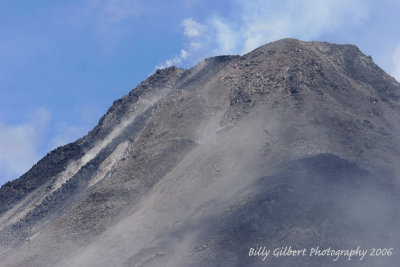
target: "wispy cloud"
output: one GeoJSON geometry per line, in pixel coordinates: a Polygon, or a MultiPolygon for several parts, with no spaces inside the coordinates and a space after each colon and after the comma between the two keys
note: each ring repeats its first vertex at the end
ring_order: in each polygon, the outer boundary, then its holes
{"type": "Polygon", "coordinates": [[[344,26],[349,27],[358,26],[367,16],[368,10],[361,0],[311,0],[271,1],[267,2],[258,0],[247,3],[245,2],[238,2],[238,7],[242,10],[241,15],[242,26],[236,32],[242,36],[242,44],[240,48],[242,53],[248,52],[260,45],[280,38],[289,37],[295,37],[307,40],[317,38],[322,35],[339,29],[344,26]]]}
{"type": "Polygon", "coordinates": [[[74,141],[86,135],[97,123],[103,112],[96,104],[87,104],[86,106],[82,106],[78,107],[71,111],[71,112],[75,118],[74,125],[64,122],[53,122],[52,128],[54,132],[51,137],[47,144],[46,150],[50,151],[60,146],[62,146],[74,141]]]}
{"type": "Polygon", "coordinates": [[[207,27],[195,21],[191,18],[186,18],[188,19],[184,19],[181,24],[184,28],[184,35],[189,38],[193,38],[201,36],[207,31],[207,27]]]}
{"type": "Polygon", "coordinates": [[[242,54],[248,52],[265,43],[287,37],[293,37],[305,40],[317,39],[321,36],[340,29],[344,27],[348,28],[357,27],[368,17],[368,7],[362,0],[298,0],[268,1],[256,0],[254,1],[235,1],[231,13],[223,17],[212,15],[201,21],[196,21],[192,18],[188,18],[182,21],[183,34],[186,39],[183,48],[187,52],[184,57],[178,55],[167,61],[163,66],[174,64],[192,63],[200,58],[222,54],[242,54]]]}
{"type": "Polygon", "coordinates": [[[48,144],[48,150],[52,150],[56,148],[67,144],[74,141],[79,138],[83,137],[84,135],[88,133],[88,127],[86,126],[72,126],[63,124],[58,126],[58,134],[51,138],[51,139],[48,144]]]}
{"type": "Polygon", "coordinates": [[[43,142],[44,134],[49,124],[50,118],[50,112],[44,108],[40,108],[30,117],[26,123],[17,125],[9,125],[1,123],[0,124],[0,183],[3,183],[7,179],[15,178],[29,169],[42,155],[38,152],[43,142]]]}
{"type": "Polygon", "coordinates": [[[127,18],[141,14],[143,7],[140,0],[109,0],[105,2],[104,7],[105,12],[109,15],[110,20],[114,22],[118,22],[127,18]]]}
{"type": "Polygon", "coordinates": [[[189,53],[187,50],[183,49],[181,49],[180,53],[172,58],[165,61],[165,63],[161,64],[156,66],[155,69],[161,69],[166,68],[172,66],[176,66],[180,65],[188,58],[189,54],[189,53]]]}
{"type": "Polygon", "coordinates": [[[210,40],[208,36],[208,27],[198,22],[191,18],[187,18],[182,21],[181,26],[183,29],[183,35],[187,38],[183,48],[181,49],[179,54],[167,60],[162,64],[156,66],[156,69],[160,69],[172,66],[173,65],[179,65],[183,64],[186,60],[191,59],[191,61],[198,60],[197,56],[203,54],[202,50],[208,48],[210,40]]]}
{"type": "Polygon", "coordinates": [[[38,108],[36,112],[31,115],[25,122],[17,124],[8,124],[0,122],[0,185],[7,181],[18,177],[27,171],[46,153],[58,147],[66,144],[84,136],[95,123],[94,115],[98,119],[98,112],[94,112],[84,108],[77,111],[77,115],[83,126],[70,125],[63,122],[59,122],[54,125],[51,120],[51,112],[45,108],[38,108]]]}
{"type": "Polygon", "coordinates": [[[395,78],[400,82],[400,43],[399,43],[393,53],[392,59],[393,61],[393,65],[394,67],[392,73],[395,78]]]}
{"type": "Polygon", "coordinates": [[[202,0],[182,0],[183,5],[187,8],[192,8],[196,6],[197,4],[201,3],[202,0]]]}
{"type": "Polygon", "coordinates": [[[100,48],[103,55],[108,55],[114,53],[117,49],[129,36],[132,23],[134,23],[143,13],[145,9],[144,0],[85,0],[77,9],[82,11],[79,19],[73,19],[74,26],[77,27],[87,28],[89,35],[89,39],[92,38],[96,41],[100,48]]]}
{"type": "Polygon", "coordinates": [[[88,0],[92,8],[96,8],[102,18],[112,23],[118,23],[126,19],[131,17],[135,17],[143,13],[143,4],[141,0],[88,0]]]}

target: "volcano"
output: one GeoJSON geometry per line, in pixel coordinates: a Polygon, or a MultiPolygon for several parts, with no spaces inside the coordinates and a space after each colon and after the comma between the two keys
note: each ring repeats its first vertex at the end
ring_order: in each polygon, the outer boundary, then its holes
{"type": "Polygon", "coordinates": [[[385,72],[355,46],[284,39],[260,47],[242,56],[219,56],[205,59],[188,70],[174,67],[158,70],[125,96],[115,101],[93,130],[83,137],[49,153],[21,177],[2,186],[0,190],[0,266],[398,266],[400,237],[400,84],[385,72]],[[367,250],[363,258],[359,255],[311,255],[311,249],[325,251],[367,250]],[[304,255],[286,255],[285,250],[306,250],[304,255]],[[271,251],[267,257],[261,252],[271,251]]]}

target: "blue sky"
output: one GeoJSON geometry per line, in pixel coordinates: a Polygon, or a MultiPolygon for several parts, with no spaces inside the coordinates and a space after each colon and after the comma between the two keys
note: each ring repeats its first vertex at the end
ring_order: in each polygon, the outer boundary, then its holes
{"type": "Polygon", "coordinates": [[[31,0],[18,1],[12,0],[0,0],[0,184],[16,178],[27,170],[50,150],[74,140],[86,134],[97,122],[114,100],[127,93],[157,68],[175,65],[187,68],[193,65],[202,58],[220,54],[243,54],[265,43],[287,37],[292,37],[304,40],[314,40],[355,44],[391,75],[400,80],[400,0],[268,0],[238,1],[180,0],[172,1],[150,0],[82,0],[77,1],[31,0]]]}

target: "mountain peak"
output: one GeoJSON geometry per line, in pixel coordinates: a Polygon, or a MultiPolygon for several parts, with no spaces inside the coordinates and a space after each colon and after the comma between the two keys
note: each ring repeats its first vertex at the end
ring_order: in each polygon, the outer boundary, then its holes
{"type": "MultiPolygon", "coordinates": [[[[397,223],[400,219],[398,168],[400,157],[400,85],[376,65],[355,46],[284,39],[262,46],[242,56],[219,56],[206,59],[187,70],[175,67],[158,70],[126,95],[115,101],[93,130],[77,141],[52,151],[29,171],[18,179],[0,188],[0,261],[9,266],[130,266],[134,265],[163,266],[259,266],[265,262],[249,255],[249,248],[267,245],[270,250],[290,245],[299,249],[315,247],[344,249],[353,247],[355,242],[364,249],[380,246],[398,249],[400,234],[397,223]]],[[[331,258],[311,257],[270,257],[268,263],[275,266],[327,266],[332,264],[331,258]]],[[[396,266],[400,256],[394,253],[391,257],[371,257],[364,259],[367,265],[396,266]]],[[[352,261],[342,260],[342,264],[352,265],[352,261]]]]}

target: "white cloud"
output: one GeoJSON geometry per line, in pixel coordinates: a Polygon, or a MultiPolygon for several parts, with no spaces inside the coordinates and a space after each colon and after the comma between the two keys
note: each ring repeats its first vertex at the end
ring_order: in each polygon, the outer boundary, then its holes
{"type": "Polygon", "coordinates": [[[393,60],[393,64],[394,68],[393,69],[392,74],[400,83],[400,43],[399,43],[393,53],[392,60],[393,60]]]}
{"type": "Polygon", "coordinates": [[[7,181],[18,177],[27,171],[47,152],[73,141],[87,134],[91,127],[95,122],[94,117],[98,112],[91,112],[86,109],[78,109],[78,117],[86,126],[72,126],[62,122],[57,123],[54,127],[52,133],[49,133],[50,120],[51,116],[50,112],[44,108],[39,108],[36,112],[29,117],[26,122],[14,125],[6,124],[0,122],[0,185],[7,181]]]}
{"type": "Polygon", "coordinates": [[[184,28],[184,36],[188,37],[189,38],[198,37],[202,35],[207,31],[207,27],[195,21],[191,18],[186,18],[188,19],[184,19],[181,24],[184,28]]]}
{"type": "Polygon", "coordinates": [[[40,153],[38,152],[43,141],[45,131],[50,121],[50,114],[48,110],[42,108],[30,117],[26,123],[17,125],[9,125],[0,123],[0,181],[2,184],[7,179],[15,178],[22,174],[35,164],[40,157],[40,153]]]}
{"type": "Polygon", "coordinates": [[[230,25],[224,22],[218,17],[214,17],[213,19],[209,21],[209,24],[212,25],[215,35],[215,39],[216,45],[214,49],[215,54],[223,54],[232,53],[232,52],[237,50],[238,41],[239,37],[235,31],[233,31],[230,25]]]}
{"type": "Polygon", "coordinates": [[[359,26],[368,16],[368,6],[364,1],[358,0],[284,0],[266,1],[262,0],[248,1],[235,0],[232,14],[224,17],[216,16],[208,16],[202,23],[189,18],[182,21],[183,31],[186,40],[183,46],[188,52],[186,58],[182,58],[178,55],[166,62],[177,64],[190,63],[206,57],[221,54],[242,54],[250,51],[261,45],[281,38],[292,37],[307,40],[317,39],[324,34],[359,26]]]}

